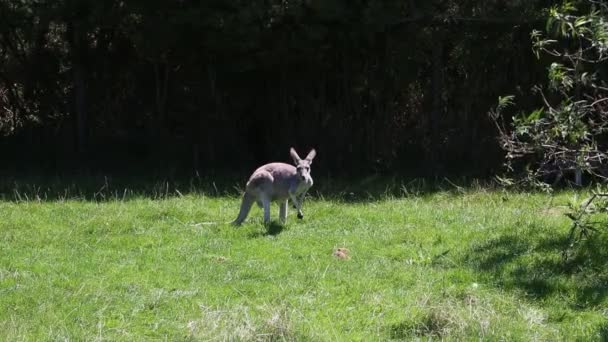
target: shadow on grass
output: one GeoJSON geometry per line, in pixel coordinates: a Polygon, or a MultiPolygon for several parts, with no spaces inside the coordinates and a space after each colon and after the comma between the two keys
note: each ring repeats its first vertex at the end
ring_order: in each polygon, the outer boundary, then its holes
{"type": "MultiPolygon", "coordinates": [[[[9,201],[53,201],[73,199],[98,202],[109,201],[126,201],[139,198],[162,199],[172,198],[192,194],[210,197],[240,197],[250,174],[241,172],[224,173],[220,176],[211,175],[170,175],[132,171],[124,171],[118,174],[76,173],[55,175],[35,174],[22,174],[0,170],[0,200],[9,201]]],[[[499,189],[493,181],[482,181],[464,178],[455,179],[441,178],[434,179],[426,178],[410,178],[399,176],[373,174],[366,177],[353,178],[335,177],[315,177],[315,186],[308,192],[311,197],[345,203],[363,203],[380,201],[389,198],[425,197],[439,192],[455,196],[474,191],[499,189]]]]}
{"type": "Polygon", "coordinates": [[[285,227],[283,224],[273,221],[266,225],[266,230],[267,228],[265,235],[268,236],[275,236],[279,234],[283,231],[285,227]]]}
{"type": "Polygon", "coordinates": [[[391,325],[388,330],[390,338],[394,340],[414,340],[422,338],[427,338],[431,340],[434,338],[440,339],[443,337],[448,335],[449,326],[451,323],[447,318],[430,311],[419,317],[409,317],[407,321],[406,321],[391,325]]]}
{"type": "MultiPolygon", "coordinates": [[[[56,176],[40,175],[21,175],[2,172],[0,176],[0,200],[11,201],[53,201],[74,199],[90,201],[125,201],[137,198],[163,199],[192,194],[203,194],[210,197],[240,196],[249,176],[244,174],[232,174],[219,177],[197,175],[173,177],[152,174],[142,175],[135,173],[131,175],[122,174],[117,176],[102,174],[69,174],[56,176]]],[[[315,186],[309,193],[313,197],[330,199],[345,202],[362,202],[375,201],[391,197],[421,196],[438,191],[462,190],[458,186],[445,183],[433,183],[422,179],[408,180],[373,175],[365,178],[347,180],[340,178],[315,178],[315,186]]]]}
{"type": "Polygon", "coordinates": [[[210,197],[240,196],[240,190],[237,182],[232,182],[230,178],[215,179],[196,176],[179,178],[168,178],[133,174],[132,176],[89,175],[35,176],[22,176],[6,175],[0,176],[0,199],[15,201],[54,201],[75,199],[80,200],[101,202],[106,201],[126,201],[139,198],[164,199],[179,197],[190,194],[203,194],[210,197]]]}
{"type": "Polygon", "coordinates": [[[604,324],[600,329],[599,333],[600,341],[608,341],[608,324],[604,324]]]}
{"type": "Polygon", "coordinates": [[[271,221],[271,222],[265,225],[264,226],[265,230],[257,230],[253,232],[249,235],[251,239],[252,238],[255,238],[271,236],[276,236],[280,234],[285,228],[285,226],[279,222],[277,221],[271,221]]]}
{"type": "MultiPolygon", "coordinates": [[[[102,174],[24,175],[2,172],[0,176],[0,200],[19,201],[52,201],[74,199],[92,201],[107,201],[114,200],[125,201],[137,198],[163,199],[192,194],[203,194],[210,197],[240,197],[249,174],[225,174],[220,177],[208,176],[168,176],[152,174],[140,174],[136,172],[117,175],[102,174]]],[[[411,179],[387,176],[372,175],[367,177],[352,179],[321,177],[316,177],[314,186],[308,194],[313,197],[347,203],[370,202],[391,198],[426,196],[438,192],[444,192],[456,195],[463,193],[468,189],[491,188],[495,186],[491,183],[483,184],[463,179],[452,181],[447,179],[431,180],[417,178],[411,179]]]]}
{"type": "Polygon", "coordinates": [[[466,262],[479,272],[488,275],[500,286],[506,289],[514,289],[521,290],[533,299],[543,299],[555,296],[564,296],[571,298],[568,304],[574,309],[583,309],[593,307],[604,302],[608,295],[608,236],[608,232],[598,234],[571,249],[571,254],[568,259],[564,259],[561,252],[568,244],[566,235],[556,234],[548,237],[534,234],[525,236],[515,235],[504,235],[485,242],[473,248],[465,258],[466,262]]]}

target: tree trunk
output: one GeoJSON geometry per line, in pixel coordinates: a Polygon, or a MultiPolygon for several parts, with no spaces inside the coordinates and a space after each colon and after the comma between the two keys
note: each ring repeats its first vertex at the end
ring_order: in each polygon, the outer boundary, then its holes
{"type": "Polygon", "coordinates": [[[581,168],[577,166],[575,170],[575,182],[576,186],[581,187],[582,185],[582,170],[581,168]]]}
{"type": "Polygon", "coordinates": [[[432,52],[432,97],[431,132],[431,169],[433,169],[436,175],[441,172],[442,148],[440,126],[440,122],[443,116],[443,100],[442,96],[443,92],[443,50],[442,39],[436,39],[436,44],[433,45],[432,52]]]}
{"type": "Polygon", "coordinates": [[[77,152],[82,156],[87,152],[88,134],[88,114],[86,106],[86,92],[85,67],[80,63],[74,65],[73,73],[75,110],[77,121],[77,152]]]}
{"type": "Polygon", "coordinates": [[[155,101],[156,107],[155,130],[155,134],[157,137],[161,137],[166,119],[168,89],[169,67],[166,62],[154,62],[153,66],[155,78],[155,101]]]}
{"type": "Polygon", "coordinates": [[[76,133],[76,150],[81,158],[86,154],[88,145],[88,117],[86,95],[87,95],[86,72],[86,53],[87,46],[86,42],[87,36],[86,31],[80,23],[73,22],[69,22],[67,26],[67,32],[69,41],[72,64],[73,106],[73,116],[75,121],[76,133]]]}
{"type": "Polygon", "coordinates": [[[155,78],[155,103],[156,111],[153,123],[150,146],[154,146],[155,153],[152,156],[153,159],[161,161],[160,168],[164,168],[166,165],[165,163],[168,156],[169,144],[166,127],[167,104],[168,92],[169,67],[167,62],[163,60],[153,62],[153,70],[155,78]]]}

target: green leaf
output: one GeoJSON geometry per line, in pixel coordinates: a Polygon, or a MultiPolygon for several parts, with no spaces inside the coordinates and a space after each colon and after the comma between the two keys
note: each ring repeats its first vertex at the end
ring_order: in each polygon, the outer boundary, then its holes
{"type": "Polygon", "coordinates": [[[528,115],[527,120],[531,122],[536,121],[540,119],[544,113],[544,109],[540,108],[532,112],[528,115]]]}

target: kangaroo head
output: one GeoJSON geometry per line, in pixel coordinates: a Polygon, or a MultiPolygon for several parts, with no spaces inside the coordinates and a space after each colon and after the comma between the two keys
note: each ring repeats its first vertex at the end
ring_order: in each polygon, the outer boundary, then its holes
{"type": "Polygon", "coordinates": [[[312,161],[316,155],[316,151],[313,149],[311,150],[305,159],[301,159],[293,148],[290,149],[290,154],[294,162],[296,169],[297,175],[299,180],[306,181],[312,184],[312,178],[310,174],[310,168],[312,161]]]}

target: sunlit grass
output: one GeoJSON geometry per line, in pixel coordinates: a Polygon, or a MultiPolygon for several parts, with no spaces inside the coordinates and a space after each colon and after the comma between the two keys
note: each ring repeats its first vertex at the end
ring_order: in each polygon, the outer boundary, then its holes
{"type": "MultiPolygon", "coordinates": [[[[262,226],[260,209],[254,208],[247,222],[239,229],[226,224],[237,214],[239,198],[190,194],[159,199],[137,195],[109,197],[101,201],[64,199],[43,200],[7,198],[0,206],[0,335],[5,340],[190,340],[408,340],[416,338],[514,340],[602,340],[608,336],[607,244],[605,234],[591,242],[594,252],[565,261],[560,258],[570,223],[562,213],[572,192],[551,197],[541,194],[513,194],[479,189],[412,194],[403,191],[404,197],[387,196],[370,200],[353,200],[347,195],[307,200],[302,222],[291,211],[286,225],[262,226]],[[332,254],[337,247],[348,248],[349,258],[337,258],[332,254]]],[[[274,219],[279,209],[273,205],[274,219]]]]}

